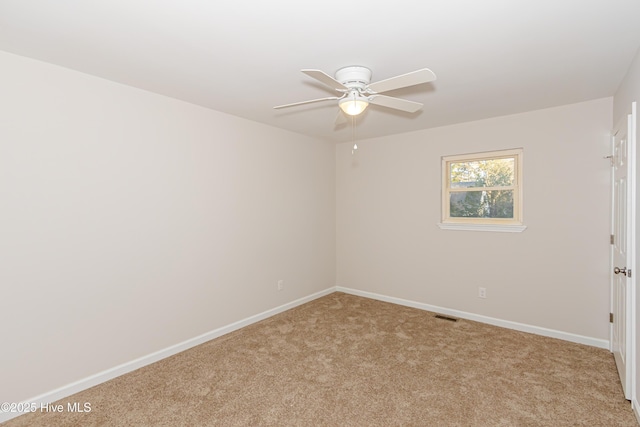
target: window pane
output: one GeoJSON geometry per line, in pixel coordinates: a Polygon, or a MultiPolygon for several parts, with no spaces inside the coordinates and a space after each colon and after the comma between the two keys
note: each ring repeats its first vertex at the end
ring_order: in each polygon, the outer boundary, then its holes
{"type": "Polygon", "coordinates": [[[450,162],[450,182],[451,188],[468,188],[509,186],[514,185],[514,172],[515,158],[501,158],[497,159],[481,160],[465,162],[450,162]]]}
{"type": "Polygon", "coordinates": [[[494,190],[492,191],[477,191],[455,192],[450,193],[450,217],[466,218],[507,218],[512,219],[514,210],[513,195],[513,190],[494,190]]]}

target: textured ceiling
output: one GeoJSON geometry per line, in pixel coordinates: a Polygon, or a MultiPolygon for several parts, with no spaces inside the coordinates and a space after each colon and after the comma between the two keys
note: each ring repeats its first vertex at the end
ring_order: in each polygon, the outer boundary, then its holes
{"type": "Polygon", "coordinates": [[[371,105],[357,120],[357,138],[381,136],[589,100],[613,95],[640,46],[640,0],[534,0],[336,1],[310,2],[287,0],[218,2],[199,0],[0,0],[0,50],[23,55],[299,133],[343,142],[353,138],[349,125],[335,125],[339,111],[336,102],[317,103],[275,111],[272,106],[334,95],[334,92],[299,71],[303,68],[320,69],[331,75],[345,65],[363,65],[373,70],[372,82],[427,67],[439,76],[435,82],[385,93],[425,104],[421,111],[412,115],[371,105]]]}

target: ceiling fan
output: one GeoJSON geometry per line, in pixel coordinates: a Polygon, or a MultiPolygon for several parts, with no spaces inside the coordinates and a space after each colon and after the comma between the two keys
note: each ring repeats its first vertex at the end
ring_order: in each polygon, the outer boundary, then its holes
{"type": "Polygon", "coordinates": [[[416,102],[380,94],[384,92],[434,81],[436,77],[432,71],[426,68],[376,82],[370,83],[372,73],[370,69],[362,66],[348,66],[340,69],[336,72],[334,78],[320,70],[310,69],[300,70],[305,74],[315,79],[340,93],[340,95],[276,106],[275,109],[279,109],[323,101],[337,100],[340,107],[346,114],[354,116],[363,112],[369,104],[377,105],[406,112],[413,113],[422,108],[423,104],[416,102]]]}

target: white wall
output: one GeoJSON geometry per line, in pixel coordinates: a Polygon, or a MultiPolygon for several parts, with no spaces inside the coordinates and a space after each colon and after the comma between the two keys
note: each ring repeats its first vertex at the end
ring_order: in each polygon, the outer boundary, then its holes
{"type": "Polygon", "coordinates": [[[635,101],[640,103],[640,49],[633,60],[625,77],[621,83],[614,97],[613,112],[613,122],[615,126],[630,110],[631,103],[635,101]]]}
{"type": "Polygon", "coordinates": [[[351,144],[340,144],[336,151],[337,225],[337,285],[441,307],[603,340],[609,339],[609,162],[602,158],[609,153],[609,135],[612,125],[612,98],[606,98],[583,103],[381,138],[360,141],[356,156],[351,155],[351,144]],[[521,233],[497,233],[442,230],[435,225],[440,221],[441,156],[524,147],[524,216],[527,229],[521,233]],[[487,288],[487,299],[477,298],[479,285],[487,288]]]}
{"type": "Polygon", "coordinates": [[[15,402],[32,397],[283,304],[335,285],[335,145],[298,135],[33,60],[0,52],[0,291],[0,402],[15,402]],[[285,280],[285,290],[276,291],[277,279],[285,280]]]}

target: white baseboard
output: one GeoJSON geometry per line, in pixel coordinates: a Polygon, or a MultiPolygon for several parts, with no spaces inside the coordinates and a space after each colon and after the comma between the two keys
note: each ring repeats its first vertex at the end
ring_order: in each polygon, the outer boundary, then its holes
{"type": "Polygon", "coordinates": [[[640,423],[640,404],[637,399],[638,398],[634,398],[631,402],[632,410],[639,425],[640,423]]]}
{"type": "MultiPolygon", "coordinates": [[[[150,354],[101,372],[80,380],[21,402],[21,404],[34,403],[39,409],[41,404],[46,405],[107,381],[181,352],[244,327],[334,292],[336,291],[335,286],[299,299],[214,330],[150,354]]],[[[11,413],[1,412],[0,417],[0,423],[7,421],[18,416],[23,413],[11,413]]]]}
{"type": "Polygon", "coordinates": [[[509,321],[494,318],[490,317],[432,305],[378,294],[339,286],[336,286],[336,291],[392,303],[456,317],[520,331],[560,339],[571,342],[578,343],[600,348],[609,349],[609,341],[540,327],[509,321]]]}
{"type": "MultiPolygon", "coordinates": [[[[324,290],[214,330],[177,344],[69,384],[26,400],[20,403],[35,403],[37,407],[51,403],[135,370],[176,354],[249,325],[337,291],[424,310],[493,325],[510,329],[536,334],[601,348],[609,349],[609,341],[508,321],[412,301],[344,287],[336,286],[324,290]]],[[[0,413],[0,423],[4,422],[21,415],[21,413],[0,413]]],[[[633,405],[636,416],[640,422],[638,402],[634,401],[633,405]]]]}

